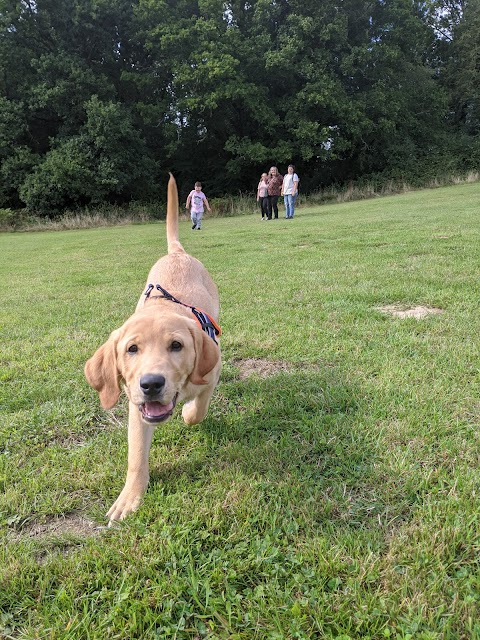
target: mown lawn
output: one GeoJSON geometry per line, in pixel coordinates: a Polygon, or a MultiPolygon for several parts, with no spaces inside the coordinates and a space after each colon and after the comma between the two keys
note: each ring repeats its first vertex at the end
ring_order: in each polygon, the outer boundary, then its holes
{"type": "Polygon", "coordinates": [[[151,484],[140,510],[119,526],[107,530],[104,515],[122,487],[126,469],[126,402],[106,413],[83,377],[83,363],[134,308],[150,265],[165,251],[165,225],[157,224],[78,231],[0,235],[1,330],[0,393],[0,637],[41,639],[188,638],[273,640],[298,638],[451,640],[480,638],[479,397],[480,183],[344,204],[299,209],[293,221],[260,222],[260,215],[206,220],[201,234],[182,221],[181,238],[187,250],[203,261],[221,289],[224,370],[208,416],[200,426],[186,427],[178,414],[156,430],[151,456],[151,484]],[[421,306],[440,311],[419,319],[396,317],[380,309],[390,305],[401,311],[421,306]]]}

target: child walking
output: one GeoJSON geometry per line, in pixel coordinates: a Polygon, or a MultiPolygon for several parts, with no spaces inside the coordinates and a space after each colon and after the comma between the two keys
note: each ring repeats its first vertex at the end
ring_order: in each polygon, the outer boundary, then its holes
{"type": "Polygon", "coordinates": [[[192,230],[201,230],[201,227],[204,210],[204,204],[209,212],[211,212],[207,197],[202,191],[202,184],[199,182],[195,182],[195,188],[189,194],[185,205],[188,210],[191,204],[191,210],[192,230]]]}

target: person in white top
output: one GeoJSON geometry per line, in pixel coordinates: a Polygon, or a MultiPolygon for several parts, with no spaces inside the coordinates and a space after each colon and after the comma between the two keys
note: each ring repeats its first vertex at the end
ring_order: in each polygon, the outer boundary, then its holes
{"type": "Polygon", "coordinates": [[[290,164],[288,167],[288,173],[284,176],[281,194],[284,198],[285,209],[286,215],[285,214],[286,219],[292,219],[294,216],[294,210],[295,204],[298,194],[299,177],[295,172],[294,166],[290,164]]]}
{"type": "Polygon", "coordinates": [[[199,182],[195,182],[195,188],[189,194],[185,205],[188,210],[191,204],[191,210],[192,230],[201,230],[201,226],[204,212],[204,203],[209,213],[211,210],[206,196],[202,190],[202,184],[199,182]]]}

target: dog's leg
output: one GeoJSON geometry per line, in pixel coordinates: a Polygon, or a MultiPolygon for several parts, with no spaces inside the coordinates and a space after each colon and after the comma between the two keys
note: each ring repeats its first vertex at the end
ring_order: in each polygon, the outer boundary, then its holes
{"type": "Polygon", "coordinates": [[[182,412],[183,421],[188,425],[194,425],[200,423],[205,417],[208,411],[210,402],[215,386],[211,387],[209,386],[191,401],[183,405],[182,412]]]}
{"type": "Polygon", "coordinates": [[[128,470],[125,485],[119,496],[106,515],[111,521],[124,519],[129,514],[137,510],[148,485],[149,477],[149,454],[155,426],[150,426],[143,423],[137,406],[130,402],[129,411],[128,438],[128,470]]]}

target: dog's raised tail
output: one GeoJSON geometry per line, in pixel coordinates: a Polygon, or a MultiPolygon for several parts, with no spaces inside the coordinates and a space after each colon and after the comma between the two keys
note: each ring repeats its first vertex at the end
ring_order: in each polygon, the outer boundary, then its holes
{"type": "Polygon", "coordinates": [[[167,207],[166,228],[168,251],[169,254],[173,253],[184,252],[184,249],[179,240],[179,210],[178,191],[175,179],[171,173],[170,174],[167,191],[167,207]]]}

